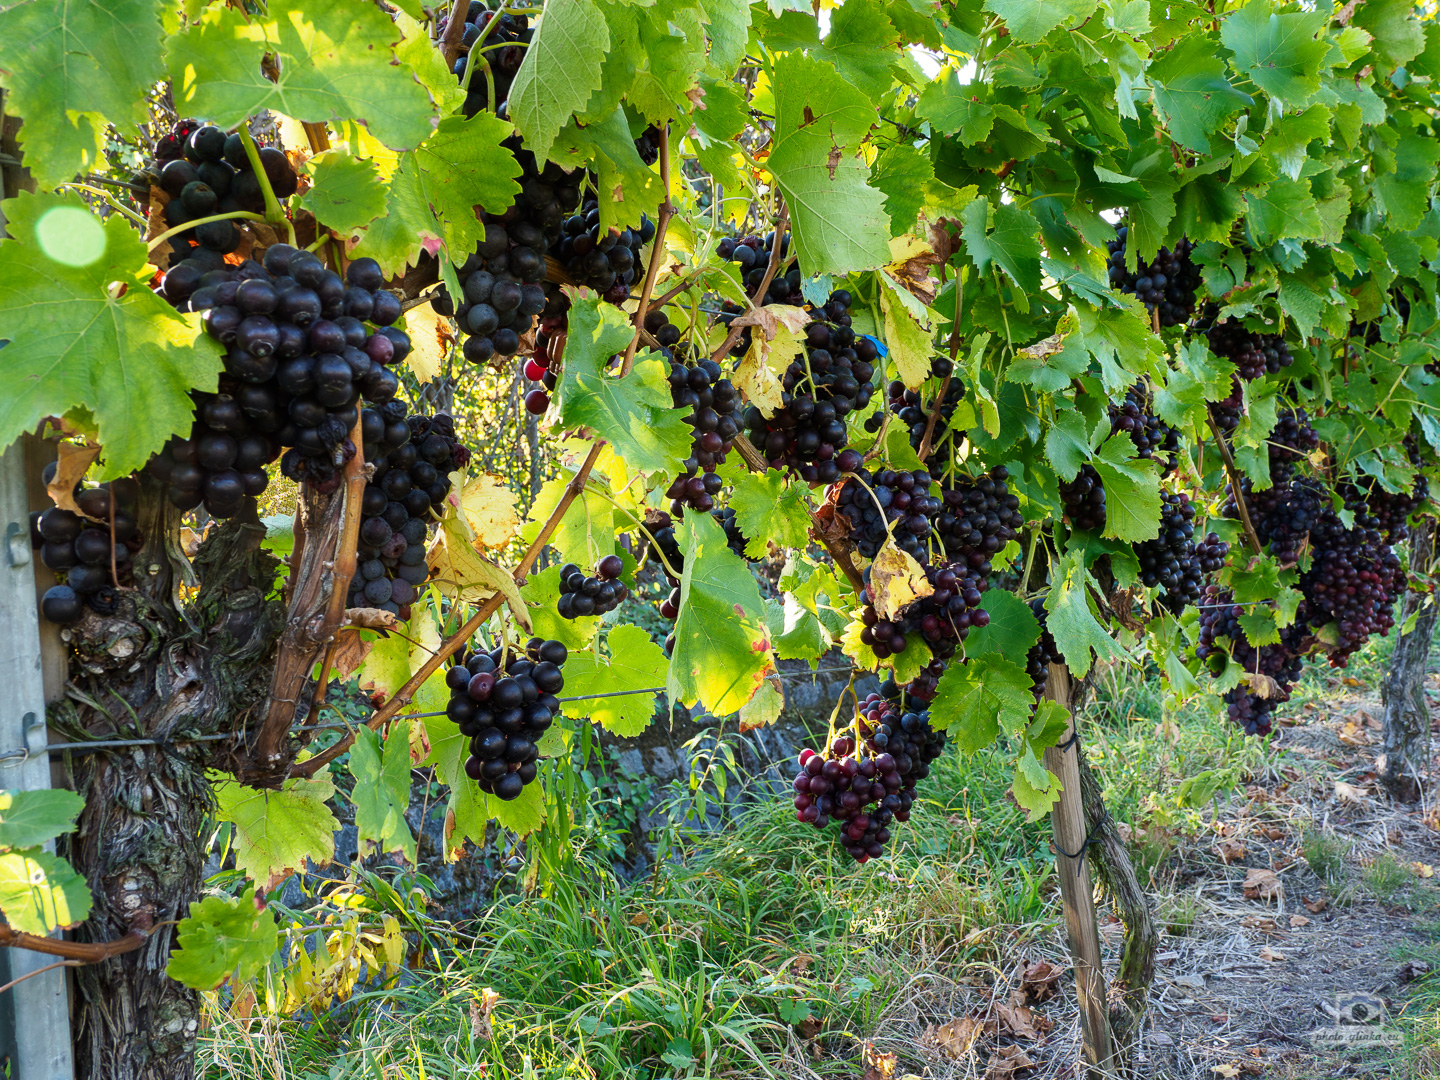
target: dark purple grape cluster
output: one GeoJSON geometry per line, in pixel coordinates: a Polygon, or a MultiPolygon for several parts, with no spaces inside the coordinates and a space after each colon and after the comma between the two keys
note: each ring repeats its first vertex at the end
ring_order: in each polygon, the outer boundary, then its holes
{"type": "Polygon", "coordinates": [[[1207,565],[1219,567],[1228,553],[1228,545],[1211,532],[1199,546],[1193,542],[1196,507],[1185,493],[1163,492],[1158,537],[1136,544],[1135,549],[1140,567],[1140,579],[1148,587],[1163,586],[1165,591],[1160,603],[1176,616],[1186,607],[1198,603],[1202,592],[1207,565]]]}
{"type": "Polygon", "coordinates": [[[1114,239],[1108,242],[1110,285],[1123,293],[1136,295],[1152,313],[1158,309],[1161,327],[1181,325],[1191,317],[1196,307],[1196,293],[1201,283],[1200,269],[1191,261],[1192,244],[1186,239],[1181,238],[1173,250],[1161,248],[1151,262],[1137,261],[1136,271],[1132,273],[1125,268],[1128,226],[1119,226],[1114,239]]]}
{"type": "Polygon", "coordinates": [[[957,563],[925,567],[927,578],[934,591],[902,609],[893,620],[882,618],[873,604],[873,595],[867,595],[868,601],[862,611],[860,640],[872,649],[878,659],[885,660],[906,650],[914,637],[923,638],[935,658],[943,661],[951,658],[972,627],[979,628],[988,625],[991,615],[979,605],[988,585],[989,561],[979,568],[957,563]]]}
{"type": "Polygon", "coordinates": [[[1243,412],[1243,392],[1241,383],[1238,377],[1232,377],[1231,392],[1226,398],[1209,404],[1209,412],[1213,417],[1221,433],[1228,436],[1238,428],[1243,412]]]}
{"type": "Polygon", "coordinates": [[[1107,520],[1105,491],[1099,474],[1089,463],[1082,465],[1074,480],[1060,483],[1059,491],[1065,513],[1076,530],[1099,531],[1103,529],[1107,520]]]}
{"type": "MultiPolygon", "coordinates": [[[[212,125],[201,125],[192,120],[182,120],[157,144],[156,161],[159,188],[169,197],[163,212],[167,229],[216,215],[242,211],[262,214],[265,208],[263,191],[238,132],[231,135],[212,125]]],[[[234,219],[203,223],[176,235],[169,241],[180,258],[171,260],[172,267],[185,259],[185,250],[191,242],[212,253],[227,253],[236,249],[240,239],[234,219]]],[[[286,199],[298,191],[298,176],[285,154],[276,147],[259,147],[259,157],[264,173],[277,199],[286,199]]]]}
{"type": "Polygon", "coordinates": [[[222,376],[219,393],[192,392],[197,418],[188,438],[172,437],[162,451],[145,465],[145,472],[167,483],[169,502],[185,512],[202,505],[211,517],[222,520],[240,512],[246,500],[262,494],[268,485],[269,475],[265,467],[280,455],[279,433],[283,423],[279,416],[279,403],[273,385],[246,383],[222,376]]]}
{"type": "Polygon", "coordinates": [[[558,603],[558,611],[562,618],[571,619],[588,616],[602,616],[613,610],[628,597],[628,588],[618,579],[624,566],[619,555],[612,554],[600,559],[595,575],[585,575],[575,563],[564,564],[560,572],[560,595],[558,603]]]}
{"type": "Polygon", "coordinates": [[[1206,332],[1210,349],[1216,356],[1230,361],[1236,365],[1238,377],[1246,381],[1257,379],[1268,373],[1275,374],[1294,363],[1288,346],[1281,336],[1250,331],[1237,320],[1230,319],[1215,324],[1206,332]]]}
{"type": "Polygon", "coordinates": [[[1034,696],[1037,702],[1041,699],[1048,681],[1049,669],[1050,664],[1063,664],[1064,660],[1052,635],[1048,629],[1047,613],[1044,607],[1044,597],[1036,597],[1030,601],[1029,606],[1039,623],[1041,632],[1038,641],[1027,651],[1026,662],[1027,675],[1031,676],[1034,696]]]}
{"type": "Polygon", "coordinates": [[[1160,417],[1152,412],[1151,404],[1143,384],[1138,383],[1127,391],[1124,402],[1120,404],[1110,403],[1108,407],[1112,433],[1124,432],[1130,436],[1140,458],[1154,458],[1161,467],[1162,476],[1170,471],[1180,450],[1179,431],[1165,423],[1160,417]]]}
{"type": "Polygon", "coordinates": [[[517,353],[522,337],[535,326],[535,319],[547,308],[545,254],[581,198],[575,180],[553,162],[540,166],[514,135],[504,143],[522,167],[521,194],[513,204],[500,214],[481,213],[486,237],[458,269],[463,296],[452,298],[443,283],[432,296],[432,305],[439,314],[455,319],[465,340],[461,350],[466,360],[476,366],[517,353]]]}
{"type": "MultiPolygon", "coordinates": [[[[526,49],[535,34],[526,15],[493,11],[480,0],[470,0],[460,43],[460,50],[451,71],[465,87],[467,95],[461,111],[468,119],[487,109],[502,113],[514,78],[524,58],[526,49]],[[470,55],[482,55],[494,84],[495,102],[491,102],[484,66],[480,66],[466,78],[470,55]],[[475,54],[476,47],[485,49],[484,54],[475,54]]],[[[440,37],[444,38],[449,18],[448,10],[438,19],[437,30],[440,37]]]]}
{"type": "Polygon", "coordinates": [[[707,357],[694,362],[685,358],[686,349],[676,346],[680,332],[666,319],[662,311],[647,314],[646,325],[670,354],[669,384],[676,410],[690,410],[684,419],[693,431],[690,456],[681,463],[683,471],[675,477],[666,492],[673,516],[681,516],[687,507],[709,513],[714,507],[714,498],[724,485],[715,470],[732,448],[734,439],[740,430],[736,412],[741,398],[731,381],[723,376],[719,365],[707,357]]]}
{"type": "MultiPolygon", "coordinates": [[[[1321,485],[1313,479],[1295,475],[1291,466],[1281,465],[1272,470],[1272,487],[1258,493],[1253,492],[1248,478],[1242,479],[1242,489],[1258,539],[1271,555],[1282,562],[1295,561],[1328,500],[1321,485]]],[[[1234,520],[1240,517],[1232,490],[1222,510],[1223,517],[1234,520]]]]}
{"type": "Polygon", "coordinates": [[[1379,530],[1373,526],[1374,518],[1357,519],[1354,527],[1347,529],[1333,510],[1325,508],[1310,535],[1315,554],[1309,570],[1302,576],[1299,585],[1313,627],[1335,623],[1339,638],[1327,649],[1331,667],[1347,667],[1349,657],[1361,648],[1372,634],[1386,636],[1394,625],[1393,604],[1406,585],[1400,561],[1379,530]]]}
{"type": "Polygon", "coordinates": [[[947,556],[957,561],[963,561],[973,568],[988,571],[992,557],[1008,542],[1017,538],[1024,525],[1023,515],[1019,512],[1019,498],[1008,490],[1008,470],[1003,466],[996,466],[976,480],[962,475],[953,476],[939,491],[944,507],[935,520],[935,528],[947,556]]]}
{"type": "Polygon", "coordinates": [[[658,161],[660,150],[660,129],[651,123],[634,141],[636,150],[644,164],[653,165],[658,161]]]}
{"type": "Polygon", "coordinates": [[[564,267],[571,279],[598,292],[605,301],[618,306],[630,297],[630,287],[644,276],[645,268],[640,256],[643,246],[654,238],[655,223],[643,215],[638,229],[607,230],[602,232],[598,203],[588,199],[579,212],[563,220],[562,235],[552,244],[551,253],[564,267]]]}
{"type": "Polygon", "coordinates": [[[883,809],[887,799],[900,806],[899,793],[903,783],[895,756],[888,753],[854,755],[854,738],[838,735],[830,744],[828,757],[807,747],[799,755],[800,769],[793,781],[795,807],[798,820],[823,830],[833,818],[842,824],[842,845],[854,859],[862,864],[883,854],[891,835],[888,824],[897,817],[897,811],[883,809]]]}
{"type": "Polygon", "coordinates": [[[1242,685],[1232,688],[1225,696],[1229,717],[1248,734],[1263,736],[1271,732],[1275,707],[1289,700],[1291,690],[1301,673],[1303,651],[1308,645],[1303,602],[1296,622],[1282,630],[1280,642],[1258,647],[1250,643],[1239,622],[1246,609],[1235,603],[1230,592],[1212,584],[1206,587],[1200,607],[1199,633],[1196,654],[1215,675],[1222,673],[1228,664],[1238,664],[1244,672],[1267,676],[1276,682],[1275,691],[1265,698],[1242,685]],[[1228,651],[1223,643],[1228,640],[1228,651]]]}
{"type": "Polygon", "coordinates": [[[756,406],[750,406],[743,417],[751,438],[773,468],[790,468],[809,484],[829,484],[860,464],[859,454],[845,455],[848,439],[846,418],[852,410],[866,408],[875,390],[871,381],[878,352],[871,339],[856,336],[850,327],[817,321],[807,325],[805,353],[788,366],[782,378],[782,405],[775,415],[767,419],[756,406]]]}
{"type": "Polygon", "coordinates": [[[742,559],[750,559],[745,550],[750,541],[740,529],[734,510],[729,505],[712,510],[712,516],[722,527],[726,535],[728,548],[742,559]]]}
{"type": "Polygon", "coordinates": [[[1269,461],[1272,471],[1281,465],[1292,465],[1320,446],[1320,440],[1304,407],[1288,407],[1281,412],[1267,443],[1269,461]]]}
{"type": "Polygon", "coordinates": [[[57,507],[31,514],[31,539],[44,565],[57,575],[61,582],[47,589],[41,600],[41,612],[47,620],[61,625],[77,622],[86,606],[99,615],[114,614],[118,587],[130,582],[134,555],[144,544],[135,516],[140,487],[129,477],[105,484],[77,489],[74,497],[81,514],[57,507]]]}
{"type": "Polygon", "coordinates": [[[365,432],[365,461],[374,463],[374,472],[362,496],[356,572],[351,581],[347,606],[379,608],[409,620],[409,609],[429,575],[426,554],[428,528],[442,515],[444,501],[451,488],[450,472],[468,465],[469,452],[456,438],[452,419],[448,414],[403,416],[401,403],[392,401],[379,410],[367,410],[362,424],[378,429],[383,419],[384,429],[374,443],[365,432]],[[402,427],[404,440],[394,444],[402,427]]]}
{"type": "Polygon", "coordinates": [[[838,486],[834,494],[836,511],[849,524],[851,540],[862,555],[874,559],[888,536],[893,536],[896,546],[922,563],[930,562],[930,540],[935,521],[946,504],[939,496],[931,493],[932,478],[924,470],[906,471],[883,469],[875,473],[862,467],[838,486]]]}
{"type": "MultiPolygon", "coordinates": [[[[762,236],[751,235],[740,238],[723,237],[718,243],[717,252],[720,258],[737,264],[741,272],[741,282],[747,293],[753,295],[763,281],[769,263],[774,242],[774,230],[762,236]]],[[[801,293],[802,275],[797,265],[786,272],[777,272],[760,304],[785,304],[795,306],[805,306],[805,299],[801,293]]],[[[845,293],[844,311],[826,312],[821,316],[838,323],[844,315],[843,325],[848,325],[849,294],[845,293]]],[[[791,235],[787,231],[782,237],[780,255],[782,268],[789,255],[791,235]]],[[[744,310],[742,306],[727,301],[723,307],[724,313],[732,318],[744,310]]]]}
{"type": "MultiPolygon", "coordinates": [[[[911,447],[919,452],[931,414],[936,406],[933,395],[938,394],[940,382],[936,384],[930,400],[926,400],[923,390],[908,390],[902,380],[893,380],[887,385],[888,408],[907,428],[911,447]]],[[[953,460],[954,443],[964,436],[962,432],[951,430],[951,420],[956,407],[965,397],[965,386],[959,379],[952,378],[946,390],[944,401],[939,404],[940,411],[932,432],[930,451],[925,462],[927,468],[941,468],[953,460]]],[[[948,358],[940,357],[932,363],[932,379],[942,380],[953,372],[953,365],[948,358]]],[[[878,432],[884,424],[884,415],[878,412],[866,420],[866,430],[872,433],[878,432]]]]}
{"type": "Polygon", "coordinates": [[[562,642],[532,638],[523,652],[504,648],[474,652],[448,670],[445,680],[452,693],[446,714],[472,742],[464,770],[484,793],[508,801],[516,799],[537,776],[538,742],[562,710],[557,696],[564,684],[562,669],[569,653],[562,642]]]}

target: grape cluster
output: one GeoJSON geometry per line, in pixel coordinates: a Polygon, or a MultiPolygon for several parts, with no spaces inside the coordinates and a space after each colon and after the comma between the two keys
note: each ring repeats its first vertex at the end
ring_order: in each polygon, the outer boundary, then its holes
{"type": "MultiPolygon", "coordinates": [[[[753,295],[763,281],[769,263],[774,242],[774,230],[763,237],[752,235],[740,238],[722,237],[717,246],[717,253],[721,259],[736,263],[741,272],[741,281],[747,293],[753,295]]],[[[777,272],[760,303],[802,306],[806,303],[800,289],[804,278],[796,266],[785,273],[777,272]]],[[[848,294],[841,311],[826,312],[831,321],[840,322],[843,314],[847,326],[849,303],[848,294]]],[[[783,262],[789,255],[791,235],[786,231],[781,240],[780,258],[783,262]]],[[[743,311],[743,307],[727,301],[722,310],[732,318],[743,311]]]]}
{"type": "Polygon", "coordinates": [[[438,518],[451,487],[450,473],[467,465],[470,452],[456,440],[452,417],[444,413],[431,417],[413,415],[398,421],[406,436],[397,446],[392,441],[400,435],[393,417],[404,412],[402,404],[394,400],[379,410],[367,410],[361,424],[378,428],[384,420],[383,442],[365,437],[366,462],[374,462],[374,472],[362,495],[356,574],[351,579],[348,606],[379,608],[409,619],[409,606],[429,576],[425,543],[429,525],[438,518]]]}
{"type": "Polygon", "coordinates": [[[1269,461],[1273,472],[1280,465],[1292,465],[1319,447],[1320,441],[1306,410],[1301,407],[1288,407],[1280,413],[1267,445],[1269,461]]]}
{"type": "Polygon", "coordinates": [[[1059,491],[1065,513],[1073,527],[1078,530],[1101,531],[1107,520],[1105,491],[1099,474],[1089,463],[1082,465],[1074,480],[1060,483],[1059,491]]]}
{"type": "Polygon", "coordinates": [[[1211,351],[1218,357],[1229,360],[1236,365],[1239,378],[1247,381],[1257,379],[1268,373],[1275,374],[1292,364],[1293,359],[1288,346],[1281,336],[1260,333],[1249,330],[1236,320],[1231,319],[1213,325],[1206,333],[1211,351]]]}
{"type": "MultiPolygon", "coordinates": [[[[687,506],[701,512],[713,510],[715,496],[724,485],[715,470],[729,452],[740,429],[735,413],[740,402],[739,394],[730,380],[722,376],[720,366],[708,357],[690,363],[682,358],[684,350],[677,350],[672,355],[669,378],[673,404],[677,410],[690,410],[684,419],[693,431],[690,456],[682,463],[683,472],[678,474],[667,489],[666,496],[671,499],[671,513],[679,517],[687,506]]],[[[652,312],[647,315],[646,325],[662,344],[671,345],[678,339],[678,330],[665,319],[663,313],[652,312]]]]}
{"type": "Polygon", "coordinates": [[[925,470],[903,471],[884,469],[872,474],[870,470],[861,467],[853,476],[840,484],[834,494],[836,510],[849,523],[851,540],[862,555],[874,559],[888,536],[893,536],[895,545],[922,563],[929,561],[929,541],[934,522],[945,506],[943,498],[930,494],[932,479],[925,470]]]}
{"type": "Polygon", "coordinates": [[[1108,242],[1110,284],[1121,292],[1136,295],[1152,313],[1158,309],[1162,328],[1184,324],[1195,311],[1197,290],[1202,281],[1199,269],[1191,260],[1192,244],[1182,237],[1173,250],[1161,248],[1150,262],[1138,261],[1136,270],[1133,274],[1125,268],[1128,226],[1119,226],[1114,239],[1108,242]]]}
{"type": "Polygon", "coordinates": [[[624,566],[619,555],[612,554],[600,559],[595,575],[585,575],[575,563],[564,564],[560,572],[560,595],[557,610],[562,618],[573,619],[585,616],[603,616],[618,606],[628,595],[627,587],[618,578],[624,566]]]}
{"type": "MultiPolygon", "coordinates": [[[[1379,531],[1388,543],[1394,544],[1404,539],[1408,532],[1408,520],[1428,499],[1428,480],[1418,472],[1410,492],[1388,492],[1372,479],[1363,486],[1350,482],[1341,483],[1338,489],[1346,509],[1355,514],[1356,523],[1379,531]]],[[[1418,467],[1421,463],[1417,446],[1410,440],[1406,440],[1412,464],[1418,467]]]]}
{"type": "MultiPolygon", "coordinates": [[[[467,95],[461,111],[468,119],[487,109],[502,113],[512,83],[534,34],[526,15],[505,13],[496,15],[480,0],[470,0],[460,41],[460,50],[451,71],[466,88],[467,95]],[[479,67],[466,79],[470,56],[478,45],[489,50],[483,55],[495,87],[495,102],[491,102],[484,67],[479,67]]],[[[440,17],[437,27],[440,37],[444,38],[449,17],[448,12],[440,17]]]]}
{"type": "Polygon", "coordinates": [[[1139,383],[1127,390],[1124,402],[1120,404],[1110,403],[1108,407],[1112,433],[1124,432],[1130,436],[1140,458],[1155,458],[1161,466],[1161,475],[1169,472],[1180,449],[1179,431],[1167,424],[1153,412],[1143,385],[1139,383]]]}
{"type": "MultiPolygon", "coordinates": [[[[157,145],[156,160],[159,187],[169,196],[163,212],[167,228],[176,228],[205,217],[240,211],[260,213],[265,209],[264,194],[239,132],[227,135],[221,128],[182,119],[157,145]]],[[[240,240],[234,220],[220,220],[197,225],[171,239],[172,247],[181,248],[192,241],[210,252],[223,253],[233,251],[240,240]]],[[[295,194],[298,188],[298,176],[284,153],[276,147],[260,147],[258,156],[267,180],[276,197],[283,200],[295,194]]]]}
{"type": "Polygon", "coordinates": [[[860,640],[872,649],[878,659],[883,660],[905,651],[914,636],[923,638],[936,658],[943,661],[954,656],[958,645],[968,634],[971,627],[980,628],[989,624],[990,614],[979,605],[988,584],[989,563],[975,568],[958,562],[925,567],[927,580],[933,589],[932,594],[917,600],[899,611],[894,619],[882,618],[873,604],[873,589],[867,585],[868,602],[862,610],[860,640]]]}
{"type": "Polygon", "coordinates": [[[1176,616],[1186,607],[1198,603],[1202,592],[1205,575],[1222,565],[1229,548],[1215,533],[1208,534],[1199,546],[1193,541],[1196,507],[1185,493],[1163,492],[1158,537],[1136,544],[1135,549],[1140,566],[1140,579],[1148,587],[1163,586],[1165,591],[1160,603],[1176,616]]]}
{"type": "MultiPolygon", "coordinates": [[[[1322,488],[1317,482],[1307,477],[1295,476],[1290,465],[1281,465],[1272,472],[1272,487],[1262,492],[1254,493],[1248,478],[1242,479],[1242,490],[1258,540],[1267,547],[1271,555],[1282,562],[1293,562],[1299,555],[1302,547],[1328,501],[1322,488]]],[[[1239,519],[1238,507],[1232,490],[1222,510],[1223,517],[1239,519]]]]}
{"type": "Polygon", "coordinates": [[[1232,377],[1231,392],[1226,398],[1209,404],[1209,410],[1222,434],[1229,435],[1237,429],[1243,412],[1243,392],[1241,383],[1238,377],[1232,377]]]}
{"type": "Polygon", "coordinates": [[[246,498],[261,495],[268,485],[269,476],[264,467],[280,455],[278,401],[272,385],[242,383],[222,377],[219,393],[192,392],[197,418],[187,438],[172,437],[161,452],[144,466],[147,474],[166,482],[169,501],[184,512],[202,505],[211,517],[222,520],[240,512],[246,498]]]}
{"type": "Polygon", "coordinates": [[[854,755],[854,738],[838,735],[828,746],[829,755],[822,755],[807,747],[799,753],[800,769],[793,781],[794,794],[793,801],[798,819],[823,830],[833,818],[842,823],[842,843],[849,854],[861,864],[884,854],[884,845],[892,838],[888,824],[896,818],[897,809],[884,809],[887,799],[897,808],[901,805],[899,793],[903,783],[895,756],[888,753],[854,755]]]}
{"type": "Polygon", "coordinates": [[[639,252],[654,237],[655,224],[643,215],[638,229],[609,230],[602,232],[598,204],[595,200],[587,200],[579,212],[564,220],[561,235],[553,242],[550,252],[563,266],[572,280],[595,290],[608,302],[618,306],[630,296],[630,287],[645,271],[639,252]]]}
{"type": "Polygon", "coordinates": [[[464,770],[484,793],[508,801],[516,799],[537,775],[538,742],[562,710],[557,695],[564,687],[562,668],[569,653],[560,641],[532,638],[523,653],[506,648],[474,652],[447,671],[446,682],[452,693],[446,713],[471,742],[464,770]]]}
{"type": "Polygon", "coordinates": [[[740,528],[733,508],[726,506],[712,510],[712,515],[724,530],[727,540],[727,547],[740,558],[749,560],[746,551],[749,541],[740,528]]]}
{"type": "Polygon", "coordinates": [[[564,344],[563,330],[547,321],[536,331],[534,351],[523,365],[523,374],[533,384],[525,395],[524,402],[527,411],[534,415],[543,415],[550,407],[550,394],[558,383],[561,358],[560,352],[564,344]]]}
{"type": "Polygon", "coordinates": [[[31,515],[31,543],[39,550],[42,563],[63,580],[43,593],[40,610],[46,619],[57,624],[71,624],[80,618],[86,606],[99,615],[113,614],[117,599],[117,587],[129,582],[133,558],[143,542],[134,513],[140,489],[133,479],[127,478],[77,491],[74,498],[81,514],[55,507],[31,515]]]}
{"type": "Polygon", "coordinates": [[[1032,680],[1034,696],[1037,702],[1041,699],[1048,681],[1049,669],[1050,664],[1062,664],[1064,660],[1052,635],[1049,631],[1043,596],[1031,600],[1029,605],[1040,626],[1040,637],[1027,653],[1026,660],[1026,670],[1032,680]]]}
{"type": "Polygon", "coordinates": [[[1197,654],[1217,676],[1230,663],[1238,664],[1244,672],[1267,676],[1275,681],[1276,687],[1269,696],[1260,696],[1242,685],[1232,688],[1225,696],[1229,717],[1248,734],[1264,736],[1271,731],[1275,706],[1289,700],[1291,689],[1301,674],[1303,649],[1308,645],[1303,602],[1298,620],[1282,630],[1280,642],[1257,647],[1251,644],[1245,635],[1239,620],[1245,613],[1245,607],[1234,603],[1233,593],[1212,584],[1204,592],[1201,605],[1197,654]],[[1224,638],[1229,640],[1229,655],[1221,643],[1224,638]]]}
{"type": "Polygon", "coordinates": [[[660,129],[651,123],[634,142],[636,150],[644,164],[653,165],[658,161],[660,150],[660,129]]]}
{"type": "Polygon", "coordinates": [[[816,321],[807,325],[804,355],[789,364],[782,378],[782,405],[773,417],[766,418],[756,405],[747,408],[744,418],[752,440],[773,468],[790,468],[809,484],[829,484],[860,465],[859,454],[845,455],[848,439],[846,418],[852,410],[865,408],[873,395],[873,362],[878,354],[873,341],[855,335],[849,327],[816,321]]]}
{"type": "Polygon", "coordinates": [[[996,466],[977,479],[961,476],[952,477],[948,485],[942,485],[940,496],[944,506],[934,523],[946,555],[973,568],[988,571],[992,557],[1008,542],[1017,538],[1025,522],[1019,510],[1019,498],[1008,490],[1008,470],[1003,466],[996,466]]]}
{"type": "Polygon", "coordinates": [[[573,179],[552,161],[540,166],[514,135],[504,143],[522,167],[521,193],[516,202],[500,214],[481,213],[485,237],[458,270],[463,296],[452,298],[443,283],[432,295],[432,305],[439,314],[455,319],[465,339],[461,351],[468,362],[481,366],[496,357],[511,357],[519,350],[521,338],[535,326],[535,318],[547,309],[547,299],[543,285],[546,277],[545,253],[581,197],[573,179]]]}
{"type": "MultiPolygon", "coordinates": [[[[933,400],[926,402],[921,391],[907,389],[903,381],[893,380],[887,385],[888,409],[907,427],[910,444],[918,453],[935,404],[933,400]]],[[[930,469],[953,459],[952,442],[960,436],[960,432],[951,432],[951,421],[956,407],[965,397],[965,387],[961,381],[952,377],[945,394],[931,437],[931,447],[924,464],[930,469]]],[[[954,371],[950,359],[941,357],[934,360],[931,375],[942,380],[954,371]]],[[[866,431],[877,433],[883,425],[884,415],[878,412],[866,421],[866,431]]]]}
{"type": "Polygon", "coordinates": [[[1301,578],[1299,588],[1304,596],[1311,626],[1319,627],[1334,622],[1339,634],[1328,653],[1332,667],[1347,667],[1349,656],[1360,649],[1372,634],[1386,636],[1394,624],[1393,604],[1406,585],[1399,558],[1374,524],[1374,519],[1357,520],[1353,528],[1346,528],[1336,513],[1327,507],[1310,533],[1315,555],[1310,568],[1301,578]]]}

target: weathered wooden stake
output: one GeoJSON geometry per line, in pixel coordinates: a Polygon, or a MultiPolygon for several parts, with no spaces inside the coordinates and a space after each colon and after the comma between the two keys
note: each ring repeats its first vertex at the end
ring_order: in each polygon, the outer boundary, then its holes
{"type": "MultiPolygon", "coordinates": [[[[1115,1074],[1099,933],[1090,870],[1085,858],[1087,831],[1076,746],[1048,748],[1044,753],[1044,765],[1061,780],[1062,792],[1051,816],[1066,929],[1075,974],[1084,1054],[1091,1080],[1115,1074]]],[[[1066,707],[1068,716],[1070,684],[1068,669],[1052,663],[1043,697],[1066,707]]],[[[1068,722],[1063,743],[1071,738],[1074,728],[1073,716],[1068,722]]]]}

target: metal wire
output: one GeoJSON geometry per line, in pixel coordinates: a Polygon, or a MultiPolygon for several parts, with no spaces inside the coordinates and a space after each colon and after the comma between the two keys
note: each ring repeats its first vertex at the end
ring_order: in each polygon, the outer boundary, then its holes
{"type": "MultiPolygon", "coordinates": [[[[48,754],[85,754],[104,750],[163,745],[186,745],[195,743],[231,740],[238,738],[241,733],[228,733],[183,737],[165,740],[139,739],[100,740],[46,745],[48,754]]],[[[558,698],[561,703],[663,692],[667,687],[655,687],[558,698]]],[[[851,667],[832,667],[800,672],[778,672],[780,679],[803,679],[825,674],[851,672],[851,667]]],[[[356,725],[338,724],[319,724],[292,728],[291,733],[332,730],[345,731],[354,730],[356,725]]],[[[396,719],[424,718],[448,715],[446,710],[400,714],[396,719]]],[[[0,753],[0,762],[27,758],[30,754],[23,749],[0,753]]]]}

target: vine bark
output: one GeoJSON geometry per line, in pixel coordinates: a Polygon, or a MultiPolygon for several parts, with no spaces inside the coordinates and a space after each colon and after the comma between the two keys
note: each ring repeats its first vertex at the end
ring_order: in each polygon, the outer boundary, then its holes
{"type": "MultiPolygon", "coordinates": [[[[1410,631],[1399,636],[1381,689],[1384,712],[1381,750],[1376,766],[1379,779],[1393,798],[1409,803],[1418,802],[1426,785],[1430,718],[1423,685],[1439,609],[1430,594],[1412,588],[1406,591],[1398,622],[1402,627],[1413,615],[1417,621],[1410,631]]],[[[1412,529],[1410,537],[1410,565],[1412,572],[1427,572],[1433,558],[1434,526],[1428,518],[1412,529]]]]}

